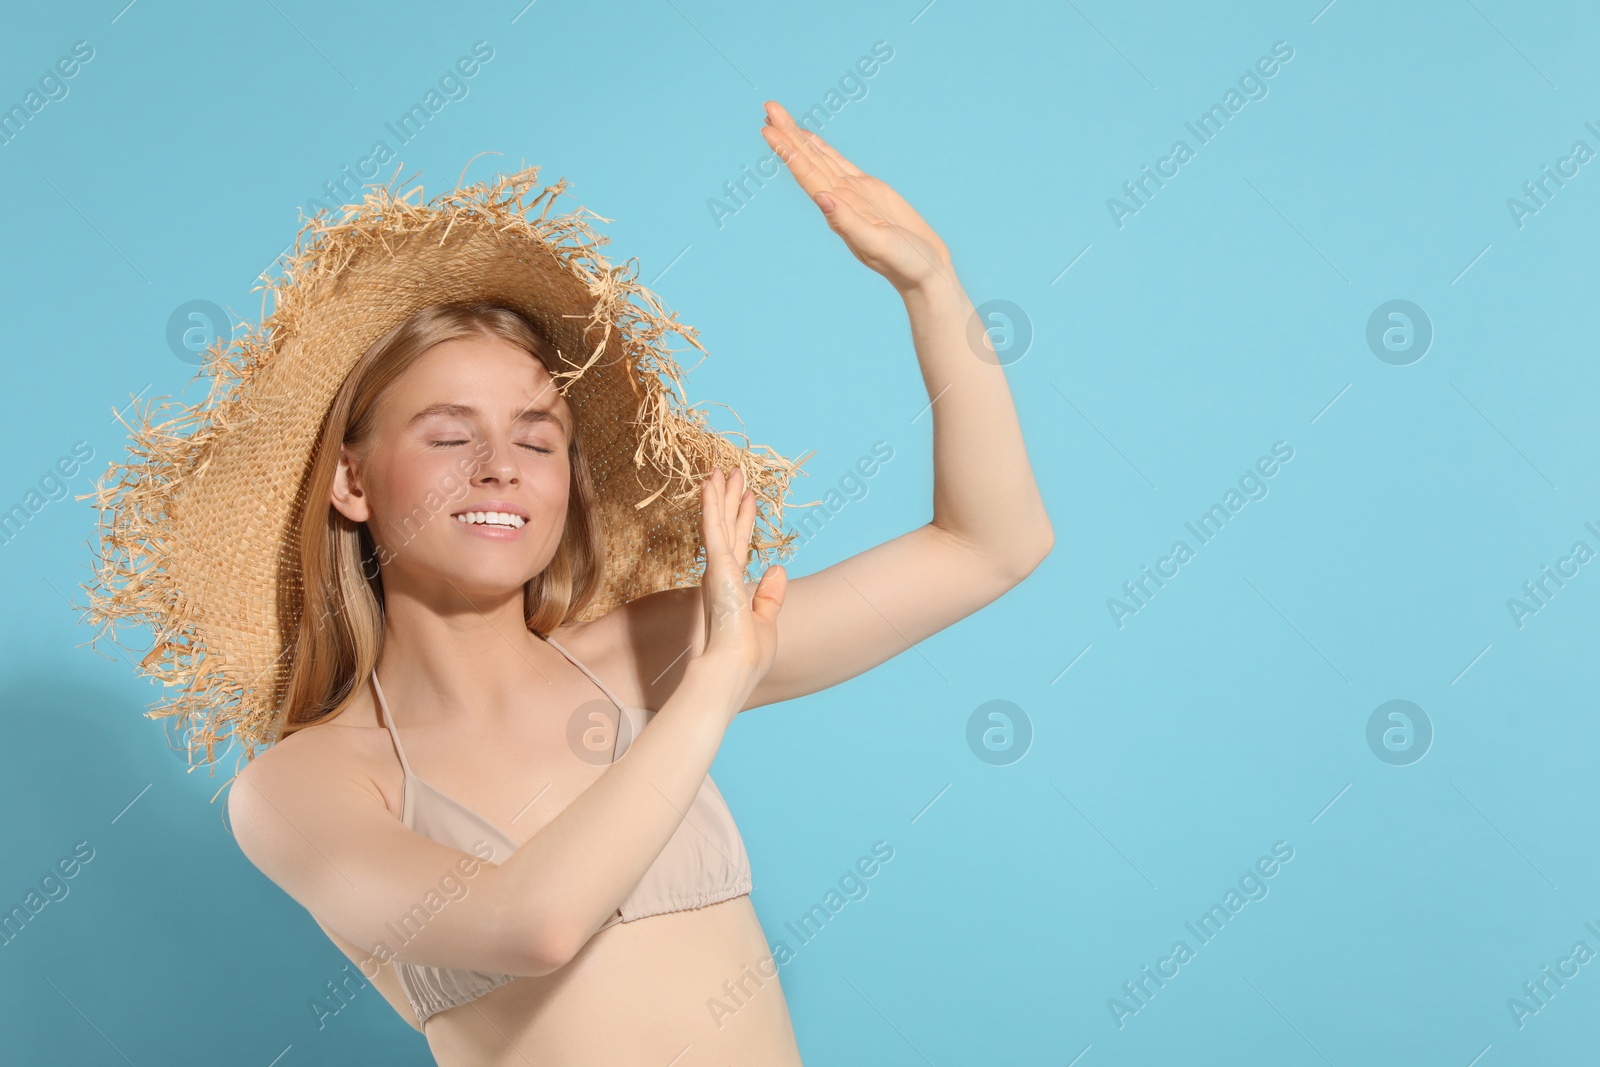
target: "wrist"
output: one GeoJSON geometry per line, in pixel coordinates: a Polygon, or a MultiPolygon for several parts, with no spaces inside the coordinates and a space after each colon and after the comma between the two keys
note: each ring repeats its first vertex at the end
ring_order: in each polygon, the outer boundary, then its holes
{"type": "Polygon", "coordinates": [[[729,721],[741,710],[751,687],[748,668],[743,663],[713,651],[689,659],[679,691],[688,690],[693,694],[693,703],[697,706],[717,709],[722,718],[729,721]]]}
{"type": "Polygon", "coordinates": [[[946,263],[944,268],[934,272],[920,281],[900,291],[900,295],[910,313],[944,309],[960,309],[962,305],[970,303],[959,280],[950,266],[946,263]]]}

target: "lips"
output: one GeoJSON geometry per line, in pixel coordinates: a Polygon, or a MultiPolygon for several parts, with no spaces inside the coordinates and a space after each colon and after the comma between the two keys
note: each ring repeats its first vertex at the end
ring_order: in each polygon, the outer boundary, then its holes
{"type": "Polygon", "coordinates": [[[470,511],[456,514],[457,522],[466,526],[495,528],[512,530],[519,529],[526,523],[523,517],[509,512],[493,511],[470,511]]]}
{"type": "Polygon", "coordinates": [[[451,514],[457,517],[464,514],[470,514],[478,512],[499,512],[517,516],[525,522],[529,519],[529,514],[524,507],[505,500],[491,499],[472,503],[451,514]]]}

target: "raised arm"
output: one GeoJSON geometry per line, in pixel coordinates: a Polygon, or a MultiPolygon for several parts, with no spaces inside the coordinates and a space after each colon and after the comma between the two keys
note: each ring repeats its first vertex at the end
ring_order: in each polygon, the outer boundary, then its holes
{"type": "MultiPolygon", "coordinates": [[[[932,521],[812,574],[790,579],[778,633],[778,657],[745,706],[754,707],[803,696],[859,675],[990,603],[1024,579],[1051,550],[1054,535],[1031,469],[1011,393],[990,337],[957,278],[945,245],[926,222],[886,183],[863,172],[817,136],[797,126],[781,106],[769,100],[764,135],[853,255],[892,284],[903,301],[929,402],[933,441],[932,521]]],[[[701,614],[700,591],[693,587],[659,593],[628,605],[640,632],[673,636],[679,646],[698,651],[695,623],[701,614]]]]}

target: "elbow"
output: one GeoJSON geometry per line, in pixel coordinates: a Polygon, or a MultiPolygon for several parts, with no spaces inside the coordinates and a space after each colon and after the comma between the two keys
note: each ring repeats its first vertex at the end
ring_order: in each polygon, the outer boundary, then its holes
{"type": "Polygon", "coordinates": [[[543,977],[553,973],[568,965],[587,943],[592,932],[579,935],[569,923],[546,921],[522,942],[525,949],[521,974],[526,976],[543,977]]]}
{"type": "Polygon", "coordinates": [[[1035,567],[1047,557],[1053,548],[1054,544],[1053,527],[1046,521],[1043,527],[1037,557],[1034,563],[1035,567]]]}
{"type": "Polygon", "coordinates": [[[1047,522],[1038,536],[1034,538],[1032,550],[1018,556],[1007,569],[1008,580],[1015,584],[1019,583],[1028,577],[1047,557],[1053,548],[1054,540],[1052,527],[1047,522]]]}
{"type": "Polygon", "coordinates": [[[519,972],[525,977],[545,977],[565,967],[576,954],[579,947],[575,940],[556,931],[547,931],[528,940],[524,945],[525,951],[519,972]]]}
{"type": "Polygon", "coordinates": [[[559,947],[546,945],[526,946],[515,972],[519,977],[545,977],[554,973],[570,962],[571,956],[563,952],[559,947]]]}
{"type": "Polygon", "coordinates": [[[567,966],[582,949],[594,932],[593,928],[581,929],[582,923],[571,920],[573,902],[544,884],[508,880],[506,867],[490,866],[491,878],[486,888],[493,890],[483,898],[487,912],[481,919],[498,934],[496,940],[506,964],[481,968],[526,977],[545,977],[567,966]]]}

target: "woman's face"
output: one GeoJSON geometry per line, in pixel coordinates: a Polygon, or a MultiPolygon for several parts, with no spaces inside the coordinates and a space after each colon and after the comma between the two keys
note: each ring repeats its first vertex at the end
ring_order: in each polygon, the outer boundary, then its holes
{"type": "Polygon", "coordinates": [[[546,567],[556,551],[564,526],[570,490],[569,446],[575,418],[542,364],[529,352],[496,336],[477,334],[437,344],[411,365],[380,399],[369,455],[363,465],[347,449],[333,488],[333,505],[354,522],[366,522],[376,544],[386,594],[405,593],[436,603],[442,611],[520,594],[523,585],[546,567]],[[511,525],[468,525],[458,515],[484,511],[512,513],[511,525]]]}

